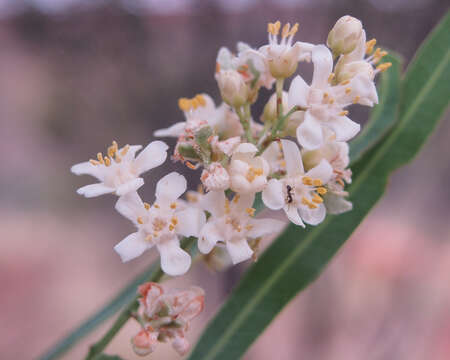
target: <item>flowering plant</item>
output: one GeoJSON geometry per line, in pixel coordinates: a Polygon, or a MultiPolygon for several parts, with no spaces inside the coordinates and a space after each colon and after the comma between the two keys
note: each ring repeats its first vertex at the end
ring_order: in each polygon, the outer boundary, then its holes
{"type": "MultiPolygon", "coordinates": [[[[185,337],[190,322],[204,307],[205,292],[196,286],[180,291],[156,284],[164,276],[181,276],[190,270],[193,256],[199,256],[218,268],[223,261],[234,264],[257,259],[260,242],[269,235],[279,237],[258,263],[254,265],[232,298],[247,300],[241,310],[229,302],[209,328],[208,339],[202,338],[191,358],[238,358],[267,323],[288,300],[317,274],[380,196],[389,173],[409,158],[391,144],[402,138],[403,127],[395,128],[390,135],[385,131],[366,131],[360,141],[368,143],[364,150],[354,154],[347,143],[360,133],[360,125],[349,118],[349,107],[359,105],[372,107],[380,102],[374,78],[395,64],[390,80],[390,92],[381,94],[384,101],[389,95],[398,101],[398,60],[394,56],[384,62],[387,52],[375,47],[375,39],[367,41],[361,21],[345,15],[332,27],[325,45],[293,41],[299,26],[275,22],[268,25],[268,43],[256,49],[238,42],[236,54],[223,47],[218,52],[215,76],[223,102],[218,107],[209,95],[201,93],[191,98],[181,98],[177,104],[186,119],[153,134],[158,137],[177,137],[177,142],[171,158],[184,164],[189,169],[201,169],[199,191],[188,191],[185,176],[172,171],[157,182],[153,204],[144,202],[137,191],[144,183],[142,174],[164,163],[168,154],[168,146],[160,140],[152,142],[136,155],[142,147],[138,145],[119,147],[115,141],[107,150],[106,156],[98,152],[96,159],[72,166],[72,173],[93,175],[100,183],[82,187],[77,192],[87,198],[111,193],[119,197],[114,208],[137,228],[113,248],[124,262],[132,260],[154,246],[160,254],[160,269],[153,271],[149,281],[139,287],[139,297],[133,300],[104,337],[92,347],[86,359],[99,359],[108,342],[130,317],[135,317],[141,328],[131,341],[137,355],[146,355],[152,352],[158,342],[170,341],[174,349],[181,355],[188,351],[189,344],[185,337]],[[253,321],[261,324],[246,341],[239,343],[229,354],[225,351],[239,329],[243,332],[253,321]],[[275,90],[267,102],[260,117],[254,117],[251,107],[265,88],[271,90],[275,83],[275,90]],[[308,84],[295,70],[305,62],[313,62],[312,82],[308,84]],[[362,203],[362,184],[366,181],[368,191],[374,190],[375,196],[362,203]],[[320,259],[319,246],[328,246],[329,254],[320,259]],[[351,157],[355,159],[356,177],[352,183],[351,157]],[[397,164],[385,160],[393,154],[399,159],[397,164]],[[371,171],[378,174],[381,184],[368,175],[371,171]],[[258,305],[263,310],[266,303],[269,310],[257,316],[258,305]],[[274,304],[271,299],[274,293],[281,295],[274,304]],[[264,218],[255,216],[265,207],[264,218]],[[292,282],[284,286],[283,275],[292,282]],[[225,325],[227,317],[232,320],[230,326],[225,325]],[[305,237],[301,242],[297,237],[298,233],[305,237]],[[285,84],[293,76],[285,92],[285,84]],[[288,230],[278,236],[288,224],[288,230]]],[[[380,122],[387,129],[395,119],[396,110],[394,105],[380,122]]],[[[407,113],[398,121],[405,123],[415,120],[407,113]]],[[[417,149],[424,139],[411,138],[417,149]]],[[[439,28],[434,36],[443,36],[439,28]]]]}

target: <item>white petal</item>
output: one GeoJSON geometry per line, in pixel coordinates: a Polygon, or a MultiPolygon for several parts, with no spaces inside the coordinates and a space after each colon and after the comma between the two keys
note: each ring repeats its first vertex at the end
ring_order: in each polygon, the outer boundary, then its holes
{"type": "Polygon", "coordinates": [[[322,184],[327,184],[329,181],[333,173],[333,169],[332,167],[327,160],[323,159],[322,159],[319,164],[307,172],[305,175],[310,177],[314,179],[319,179],[324,183],[322,184]]]}
{"type": "Polygon", "coordinates": [[[97,178],[98,180],[102,180],[102,176],[101,168],[100,166],[96,166],[94,165],[89,162],[82,162],[71,167],[71,172],[75,174],[76,175],[84,175],[84,174],[93,176],[97,178]]]}
{"type": "Polygon", "coordinates": [[[330,192],[328,192],[328,193],[324,195],[324,203],[328,214],[339,214],[352,210],[353,207],[351,202],[345,199],[341,196],[339,196],[330,192]]]}
{"type": "Polygon", "coordinates": [[[340,116],[334,119],[330,119],[326,124],[328,126],[335,132],[336,136],[336,141],[347,141],[354,137],[360,130],[360,125],[352,120],[345,116],[340,116]]]}
{"type": "Polygon", "coordinates": [[[121,196],[125,195],[128,193],[137,191],[144,183],[144,180],[139,177],[137,178],[129,181],[117,187],[116,194],[116,195],[121,196]]]}
{"type": "Polygon", "coordinates": [[[316,225],[320,223],[325,219],[326,213],[326,209],[324,205],[320,203],[316,209],[311,209],[302,205],[299,209],[300,215],[304,222],[305,222],[311,225],[316,225]]]}
{"type": "Polygon", "coordinates": [[[187,186],[187,182],[184,176],[176,172],[171,172],[159,180],[156,187],[156,197],[157,201],[168,202],[174,201],[180,197],[186,190],[187,186]]]}
{"type": "Polygon", "coordinates": [[[267,218],[265,219],[252,219],[249,223],[254,227],[246,233],[248,237],[254,238],[270,234],[276,233],[282,230],[285,225],[285,223],[281,221],[274,219],[267,218]]]}
{"type": "Polygon", "coordinates": [[[157,247],[160,253],[161,261],[161,267],[163,271],[167,274],[171,276],[176,276],[185,274],[188,270],[191,264],[191,258],[189,254],[180,247],[179,240],[175,235],[174,237],[163,241],[157,244],[157,247]]]}
{"type": "Polygon", "coordinates": [[[286,205],[284,208],[284,210],[289,220],[293,223],[300,226],[305,227],[305,226],[299,214],[297,207],[292,204],[290,205],[286,205]]]}
{"type": "Polygon", "coordinates": [[[251,208],[253,205],[255,197],[255,196],[254,192],[250,194],[238,194],[239,196],[238,200],[236,203],[232,200],[232,211],[240,212],[244,212],[247,208],[251,208]]]}
{"type": "Polygon", "coordinates": [[[314,69],[312,83],[312,87],[324,89],[328,85],[328,79],[332,71],[333,64],[333,60],[332,55],[330,51],[326,46],[322,45],[318,45],[313,48],[312,54],[312,61],[314,65],[314,69]]]}
{"type": "Polygon", "coordinates": [[[131,221],[135,224],[137,224],[137,218],[145,213],[145,208],[143,203],[140,197],[137,192],[131,192],[123,196],[119,197],[119,199],[116,203],[115,208],[120,214],[131,221]]]}
{"type": "Polygon", "coordinates": [[[252,155],[250,154],[255,154],[258,152],[258,148],[254,145],[250,143],[243,143],[236,147],[234,153],[242,153],[252,155]]]}
{"type": "Polygon", "coordinates": [[[298,127],[296,132],[298,143],[308,150],[313,150],[318,148],[322,146],[323,142],[323,134],[321,125],[319,121],[311,115],[309,111],[305,111],[305,119],[303,123],[298,127]]]}
{"type": "Polygon", "coordinates": [[[234,241],[227,241],[226,246],[229,253],[232,261],[234,265],[235,265],[248,259],[252,257],[253,251],[249,246],[246,239],[244,239],[246,238],[234,241]]]}
{"type": "Polygon", "coordinates": [[[289,108],[296,106],[307,107],[308,103],[309,85],[305,82],[301,76],[297,75],[292,81],[289,89],[288,96],[288,100],[289,108]]]}
{"type": "Polygon", "coordinates": [[[216,61],[224,71],[230,68],[231,66],[232,55],[229,49],[225,47],[221,47],[219,50],[216,61]]]}
{"type": "Polygon", "coordinates": [[[177,212],[176,214],[178,221],[176,229],[177,233],[187,237],[192,236],[198,236],[202,227],[203,227],[206,221],[206,217],[204,211],[197,208],[190,207],[184,210],[177,212]]]}
{"type": "Polygon", "coordinates": [[[178,137],[183,134],[184,130],[185,130],[186,122],[179,122],[167,128],[157,130],[152,134],[156,137],[178,137]]]}
{"type": "Polygon", "coordinates": [[[374,81],[366,76],[360,75],[356,75],[351,81],[349,85],[352,89],[352,93],[351,93],[353,97],[358,96],[360,97],[359,103],[363,105],[371,106],[378,103],[378,97],[376,87],[374,81]]]}
{"type": "Polygon", "coordinates": [[[310,43],[302,42],[298,41],[292,46],[295,48],[299,48],[299,52],[298,61],[308,61],[308,63],[311,59],[312,50],[314,49],[315,45],[310,43]]]}
{"type": "MultiPolygon", "coordinates": [[[[277,143],[276,141],[271,143],[261,155],[270,165],[273,168],[277,168],[277,164],[279,160],[279,157],[281,153],[278,142],[277,143]]],[[[275,169],[271,169],[272,173],[275,169]]]]}
{"type": "Polygon", "coordinates": [[[94,197],[109,193],[114,193],[115,189],[104,185],[103,183],[99,183],[95,184],[87,185],[78,189],[77,192],[80,195],[82,195],[88,198],[94,197]]]}
{"type": "Polygon", "coordinates": [[[149,144],[140,152],[136,158],[135,163],[136,164],[138,173],[141,174],[145,172],[162,164],[166,160],[167,156],[168,145],[161,141],[154,141],[149,144]]]}
{"type": "Polygon", "coordinates": [[[202,197],[200,204],[201,208],[211,213],[215,217],[219,217],[223,215],[225,210],[225,201],[226,197],[223,191],[211,191],[202,197]]]}
{"type": "Polygon", "coordinates": [[[286,161],[286,169],[288,176],[304,175],[304,171],[302,159],[299,147],[297,145],[295,142],[288,140],[281,140],[285,163],[286,161]]]}
{"type": "Polygon", "coordinates": [[[215,221],[210,220],[202,229],[200,235],[198,239],[198,248],[200,252],[204,254],[208,254],[214,247],[218,241],[224,241],[222,234],[221,234],[215,221]]]}
{"type": "Polygon", "coordinates": [[[116,245],[115,244],[114,250],[118,253],[121,258],[122,262],[126,262],[140,256],[143,252],[151,247],[149,243],[145,241],[144,237],[140,233],[136,232],[129,235],[121,241],[116,245]]]}
{"type": "Polygon", "coordinates": [[[262,199],[265,206],[273,210],[278,210],[282,208],[285,204],[285,200],[283,192],[283,183],[279,180],[275,179],[271,179],[265,188],[262,192],[262,199]]]}
{"type": "MultiPolygon", "coordinates": [[[[136,152],[142,149],[142,145],[130,145],[127,152],[125,156],[123,156],[123,160],[129,160],[127,161],[134,160],[136,152]]],[[[123,149],[125,148],[121,148],[120,150],[119,148],[119,154],[123,149]]]]}

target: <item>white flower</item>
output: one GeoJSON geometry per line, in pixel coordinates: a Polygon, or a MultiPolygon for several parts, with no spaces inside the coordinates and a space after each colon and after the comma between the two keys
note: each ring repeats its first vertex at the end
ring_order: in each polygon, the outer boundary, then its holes
{"type": "Polygon", "coordinates": [[[211,217],[201,231],[198,241],[198,247],[201,253],[207,254],[212,250],[217,243],[224,243],[234,265],[251,258],[253,251],[250,247],[247,242],[249,238],[257,238],[262,236],[280,231],[284,225],[283,222],[273,219],[254,219],[253,217],[255,210],[252,206],[254,199],[254,194],[250,194],[244,195],[236,194],[232,201],[228,200],[223,191],[215,192],[211,191],[203,197],[203,203],[204,209],[211,213],[211,217]]]}
{"type": "Polygon", "coordinates": [[[363,35],[363,31],[361,21],[353,17],[347,15],[340,18],[333,27],[328,36],[327,43],[328,47],[332,49],[334,54],[347,54],[355,49],[360,39],[363,35]]]}
{"type": "Polygon", "coordinates": [[[332,74],[333,62],[331,52],[324,45],[316,45],[312,53],[312,59],[314,66],[313,80],[310,87],[299,75],[295,77],[290,85],[288,102],[290,107],[297,105],[307,109],[304,115],[304,121],[297,129],[297,139],[302,146],[310,150],[319,148],[324,143],[324,136],[323,132],[325,127],[330,129],[335,133],[337,141],[347,141],[356,135],[360,129],[360,125],[347,118],[348,111],[343,108],[356,103],[371,106],[378,101],[377,93],[373,81],[364,76],[357,75],[351,79],[337,85],[332,85],[333,73],[332,74]]]}
{"type": "Polygon", "coordinates": [[[274,210],[283,209],[291,222],[304,227],[304,222],[312,225],[316,225],[323,221],[326,215],[326,211],[321,195],[324,195],[327,191],[323,185],[327,184],[332,175],[332,168],[328,162],[324,159],[315,167],[305,173],[299,148],[294,142],[287,140],[281,140],[286,164],[287,176],[281,180],[271,179],[262,193],[262,198],[265,205],[269,208],[274,210]]]}
{"type": "Polygon", "coordinates": [[[108,148],[107,153],[108,156],[103,156],[101,152],[97,154],[97,160],[92,160],[74,165],[71,170],[74,174],[79,175],[86,174],[96,177],[100,182],[96,184],[87,185],[78,189],[77,193],[86,197],[93,197],[109,193],[114,193],[119,196],[135,191],[143,185],[144,181],[140,175],[160,165],[166,160],[168,147],[164,142],[158,141],[151,142],[135,159],[135,153],[143,147],[140,145],[127,145],[120,149],[114,140],[113,145],[108,148]]]}
{"type": "Polygon", "coordinates": [[[178,102],[178,106],[184,113],[186,121],[176,123],[168,128],[156,130],[153,136],[160,137],[178,137],[186,133],[192,135],[197,130],[204,126],[208,125],[210,121],[214,121],[223,111],[223,109],[217,109],[211,97],[206,94],[197,94],[193,99],[184,98],[180,98],[178,102]]]}
{"type": "Polygon", "coordinates": [[[285,24],[281,32],[281,41],[278,43],[278,35],[280,31],[281,24],[278,20],[276,23],[268,23],[269,44],[261,47],[259,51],[264,57],[267,62],[270,71],[273,77],[278,78],[286,78],[291,76],[296,71],[299,61],[305,60],[309,61],[311,52],[313,45],[308,43],[300,42],[296,42],[292,45],[293,37],[298,30],[298,24],[295,24],[291,29],[289,23],[285,24]]]}
{"type": "Polygon", "coordinates": [[[209,165],[207,169],[204,169],[201,176],[201,180],[203,184],[208,191],[227,190],[230,186],[230,176],[226,170],[219,162],[214,162],[209,165]]]}
{"type": "Polygon", "coordinates": [[[189,330],[190,321],[200,314],[204,307],[204,293],[203,289],[193,286],[185,290],[170,289],[166,290],[160,285],[156,283],[150,282],[139,286],[141,310],[144,329],[139,332],[132,340],[133,349],[139,355],[146,355],[154,351],[157,341],[164,342],[168,340],[172,342],[172,347],[181,355],[185,355],[191,346],[185,337],[185,333],[189,330]]]}
{"type": "Polygon", "coordinates": [[[142,202],[136,191],[118,199],[116,210],[135,224],[138,231],[129,235],[113,248],[120,256],[124,263],[139,256],[145,251],[156,245],[161,257],[161,267],[164,272],[172,276],[181,275],[187,272],[191,263],[190,255],[180,248],[179,236],[198,236],[199,231],[205,222],[205,214],[197,208],[190,207],[179,210],[177,200],[186,190],[186,179],[176,172],[172,172],[158,181],[156,188],[156,200],[153,206],[142,202]]]}
{"type": "Polygon", "coordinates": [[[286,163],[284,159],[282,150],[281,143],[277,141],[273,141],[261,155],[268,163],[270,167],[270,172],[271,174],[282,171],[286,171],[286,163]]]}
{"type": "Polygon", "coordinates": [[[232,156],[228,171],[230,175],[231,189],[236,192],[245,194],[250,193],[255,193],[261,191],[267,183],[267,175],[269,174],[270,168],[266,160],[261,156],[254,156],[258,151],[255,145],[248,143],[241,143],[235,150],[232,156]]]}

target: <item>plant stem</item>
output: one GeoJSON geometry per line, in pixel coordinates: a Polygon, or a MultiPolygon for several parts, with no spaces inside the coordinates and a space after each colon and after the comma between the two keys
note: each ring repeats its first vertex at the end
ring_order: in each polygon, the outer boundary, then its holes
{"type": "Polygon", "coordinates": [[[235,108],[235,110],[237,114],[244,129],[247,140],[251,143],[255,144],[255,141],[251,132],[250,123],[250,106],[251,105],[247,104],[244,107],[244,109],[240,108],[235,108]]]}
{"type": "Polygon", "coordinates": [[[282,96],[284,80],[283,78],[276,80],[276,86],[277,106],[277,113],[278,121],[279,121],[282,115],[283,111],[282,96]]]}

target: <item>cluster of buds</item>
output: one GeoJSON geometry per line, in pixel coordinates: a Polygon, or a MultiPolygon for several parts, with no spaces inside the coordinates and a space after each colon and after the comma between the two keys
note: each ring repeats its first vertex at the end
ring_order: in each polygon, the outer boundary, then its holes
{"type": "Polygon", "coordinates": [[[187,290],[165,289],[157,283],[149,282],[140,286],[138,290],[139,294],[140,309],[134,316],[141,326],[141,330],[132,338],[131,342],[134,350],[137,355],[144,356],[153,352],[158,342],[171,342],[172,346],[177,353],[184,355],[189,351],[190,345],[185,335],[189,328],[190,321],[199,315],[202,311],[204,307],[204,292],[201,288],[195,287],[191,287],[187,290]]]}
{"type": "MultiPolygon", "coordinates": [[[[208,264],[225,264],[224,255],[234,264],[255,258],[262,237],[279,233],[287,222],[270,218],[256,218],[255,197],[260,194],[266,209],[283,210],[288,221],[303,227],[320,224],[328,214],[339,214],[353,209],[345,188],[351,181],[348,142],[360,132],[360,125],[349,118],[349,107],[356,104],[370,106],[379,103],[374,76],[390,67],[390,63],[379,64],[386,52],[375,47],[376,39],[366,41],[366,34],[360,21],[349,16],[340,18],[328,35],[327,45],[293,41],[300,25],[282,25],[279,21],[268,24],[268,43],[256,49],[238,42],[236,55],[224,47],[218,52],[215,76],[223,101],[218,107],[209,95],[202,93],[190,98],[180,98],[178,105],[185,119],[153,134],[158,137],[176,137],[178,141],[171,159],[184,163],[190,169],[201,169],[202,192],[187,191],[185,199],[181,198],[188,188],[185,176],[175,172],[169,173],[157,182],[153,205],[142,200],[137,191],[145,182],[140,175],[166,161],[168,147],[163,141],[153,141],[135,157],[141,146],[127,146],[119,149],[117,142],[108,148],[106,157],[99,152],[96,159],[72,166],[72,172],[97,177],[99,183],[82,187],[77,192],[87,197],[111,193],[119,197],[115,209],[134,224],[137,230],[118,243],[114,248],[124,262],[136,258],[152,247],[159,251],[162,271],[171,276],[185,275],[191,265],[191,254],[180,246],[182,237],[196,237],[198,250],[204,254],[208,264]],[[254,119],[251,108],[262,88],[271,89],[276,82],[275,90],[260,117],[254,119]],[[300,75],[294,76],[300,64],[305,61],[313,64],[312,81],[308,84],[300,75]],[[289,87],[284,91],[285,81],[292,76],[289,87]],[[217,254],[221,257],[216,262],[213,258],[217,254]]],[[[156,342],[169,339],[180,354],[188,350],[183,330],[194,312],[177,307],[179,296],[164,293],[158,285],[152,284],[142,288],[145,326],[133,340],[135,351],[142,354],[151,352],[156,342]]],[[[192,293],[203,307],[203,297],[197,289],[183,294],[184,304],[192,293]]]]}

